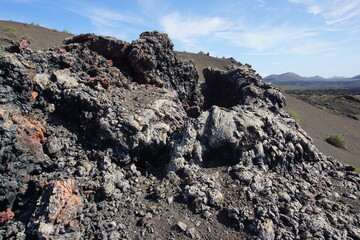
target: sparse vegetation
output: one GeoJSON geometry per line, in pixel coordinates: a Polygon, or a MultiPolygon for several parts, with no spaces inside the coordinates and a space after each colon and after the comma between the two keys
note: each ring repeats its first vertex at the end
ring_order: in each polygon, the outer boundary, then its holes
{"type": "Polygon", "coordinates": [[[53,28],[52,30],[55,32],[59,32],[57,29],[53,28]]]}
{"type": "Polygon", "coordinates": [[[206,55],[206,53],[202,51],[199,51],[198,54],[202,55],[206,55]]]}
{"type": "Polygon", "coordinates": [[[317,108],[321,109],[326,111],[327,109],[327,107],[322,105],[316,105],[317,108]]]}
{"type": "Polygon", "coordinates": [[[297,124],[301,124],[301,116],[296,112],[292,110],[288,110],[287,113],[294,119],[297,124]]]}
{"type": "Polygon", "coordinates": [[[23,38],[26,39],[31,42],[34,41],[34,38],[27,33],[23,34],[24,35],[19,36],[17,29],[15,27],[5,26],[2,30],[7,34],[11,36],[12,39],[13,37],[13,40],[19,40],[23,38]]]}
{"type": "Polygon", "coordinates": [[[26,33],[27,34],[22,35],[21,38],[25,38],[26,39],[30,42],[33,42],[34,40],[34,38],[30,35],[26,33]]]}
{"type": "Polygon", "coordinates": [[[360,116],[356,114],[348,114],[348,117],[355,120],[360,120],[360,116]]]}
{"type": "Polygon", "coordinates": [[[66,30],[63,30],[62,33],[70,34],[70,32],[66,30]]]}
{"type": "Polygon", "coordinates": [[[354,171],[359,174],[360,174],[360,168],[355,168],[355,170],[354,171]]]}
{"type": "Polygon", "coordinates": [[[4,32],[10,35],[15,38],[16,38],[18,33],[17,34],[17,29],[13,27],[7,26],[6,25],[3,29],[4,32]]]}
{"type": "Polygon", "coordinates": [[[284,86],[280,85],[275,85],[274,87],[278,88],[283,94],[285,91],[285,90],[284,86]]]}
{"type": "Polygon", "coordinates": [[[294,91],[286,90],[287,93],[292,95],[322,110],[338,115],[350,118],[358,121],[360,114],[360,89],[324,89],[322,90],[298,90],[294,91]]]}
{"type": "Polygon", "coordinates": [[[332,136],[328,136],[325,140],[327,140],[325,141],[332,145],[339,148],[345,149],[346,147],[346,142],[345,138],[341,137],[343,136],[337,135],[330,135],[332,136]]]}

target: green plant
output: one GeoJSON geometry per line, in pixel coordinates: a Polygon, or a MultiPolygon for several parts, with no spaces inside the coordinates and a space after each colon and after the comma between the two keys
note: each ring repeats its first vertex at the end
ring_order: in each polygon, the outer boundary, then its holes
{"type": "Polygon", "coordinates": [[[360,174],[360,168],[355,168],[355,170],[354,171],[359,174],[360,174]]]}
{"type": "Polygon", "coordinates": [[[52,28],[53,32],[59,32],[57,29],[53,28],[53,30],[52,28]]]}
{"type": "Polygon", "coordinates": [[[201,55],[206,55],[206,53],[202,51],[199,51],[198,54],[201,55]]]}
{"type": "Polygon", "coordinates": [[[26,33],[27,34],[22,35],[21,38],[25,38],[26,39],[30,42],[33,42],[34,40],[32,36],[26,33]]]}
{"type": "Polygon", "coordinates": [[[284,93],[285,91],[285,87],[281,85],[275,85],[274,87],[279,89],[280,91],[280,92],[284,93]]]}
{"type": "Polygon", "coordinates": [[[322,105],[316,105],[316,107],[323,110],[327,110],[327,107],[322,105]]]}
{"type": "Polygon", "coordinates": [[[63,30],[62,33],[70,34],[70,32],[66,30],[63,30]]]}
{"type": "Polygon", "coordinates": [[[347,102],[347,99],[345,97],[341,96],[337,98],[338,101],[343,103],[347,102]]]}
{"type": "Polygon", "coordinates": [[[301,124],[301,116],[296,112],[292,110],[287,110],[287,113],[294,119],[297,124],[301,124]]]}
{"type": "Polygon", "coordinates": [[[13,36],[13,37],[17,37],[17,29],[13,27],[7,26],[6,25],[3,29],[3,31],[13,36]]]}
{"type": "Polygon", "coordinates": [[[336,147],[345,149],[346,145],[346,139],[339,135],[330,135],[332,136],[328,136],[325,140],[327,140],[325,141],[332,145],[336,147]]]}

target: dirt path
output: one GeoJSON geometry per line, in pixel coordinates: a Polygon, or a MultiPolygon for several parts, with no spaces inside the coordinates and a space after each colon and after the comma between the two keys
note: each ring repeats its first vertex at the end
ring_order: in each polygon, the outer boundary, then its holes
{"type": "Polygon", "coordinates": [[[286,109],[297,112],[301,117],[301,126],[312,138],[317,148],[323,153],[328,156],[331,156],[343,163],[351,165],[356,168],[360,168],[360,121],[344,117],[338,116],[317,108],[298,99],[287,94],[285,94],[287,102],[286,109]],[[336,134],[342,135],[347,141],[346,150],[334,147],[324,140],[327,136],[336,134]]]}

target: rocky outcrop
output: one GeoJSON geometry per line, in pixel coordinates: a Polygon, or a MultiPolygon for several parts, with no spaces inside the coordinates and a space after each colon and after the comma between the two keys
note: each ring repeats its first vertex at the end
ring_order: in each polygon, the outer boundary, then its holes
{"type": "Polygon", "coordinates": [[[141,34],[139,39],[130,44],[113,38],[97,36],[92,34],[87,34],[75,36],[65,41],[66,44],[76,43],[80,43],[109,60],[128,77],[141,84],[151,84],[160,87],[164,87],[176,90],[181,101],[185,104],[193,105],[200,104],[199,99],[199,94],[197,90],[198,73],[193,64],[182,59],[173,52],[173,44],[166,34],[155,32],[145,32],[141,34]]]}
{"type": "Polygon", "coordinates": [[[268,107],[274,110],[282,108],[285,104],[285,100],[281,93],[278,90],[274,89],[272,85],[261,80],[261,78],[248,64],[242,65],[240,63],[240,66],[226,71],[216,70],[218,69],[207,68],[203,71],[206,83],[203,87],[204,101],[204,109],[207,110],[213,105],[228,108],[238,105],[249,105],[254,108],[261,107],[268,107]]]}
{"type": "Polygon", "coordinates": [[[360,177],[334,159],[325,156],[316,149],[310,138],[282,108],[286,101],[279,91],[263,81],[248,64],[225,71],[207,68],[204,72],[206,81],[201,90],[197,83],[198,74],[193,64],[179,58],[172,50],[173,46],[167,35],[156,32],[145,32],[135,42],[128,43],[111,38],[88,34],[76,36],[66,41],[65,45],[44,51],[21,49],[18,53],[0,52],[0,129],[1,135],[0,144],[0,239],[287,239],[358,239],[360,226],[358,197],[360,177]]]}

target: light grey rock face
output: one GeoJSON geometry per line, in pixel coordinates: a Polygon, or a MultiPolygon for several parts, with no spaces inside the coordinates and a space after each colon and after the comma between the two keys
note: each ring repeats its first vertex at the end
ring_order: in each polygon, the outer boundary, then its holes
{"type": "Polygon", "coordinates": [[[17,53],[0,52],[0,133],[0,233],[4,238],[77,239],[178,239],[186,237],[197,239],[209,238],[216,239],[357,239],[360,226],[357,205],[360,177],[331,158],[327,158],[316,149],[308,135],[282,110],[284,98],[279,91],[263,81],[248,64],[225,71],[208,69],[204,72],[206,81],[200,97],[197,82],[197,73],[193,63],[181,60],[172,50],[172,44],[166,35],[156,32],[147,32],[131,44],[111,38],[88,34],[76,36],[66,41],[66,45],[44,51],[21,50],[17,53]]]}
{"type": "MultiPolygon", "coordinates": [[[[257,165],[267,170],[277,167],[281,168],[292,165],[298,162],[318,161],[326,159],[313,145],[312,141],[307,134],[298,130],[298,125],[288,116],[284,113],[276,113],[266,108],[257,108],[238,106],[228,109],[214,106],[201,114],[193,126],[188,128],[180,145],[176,145],[173,156],[177,156],[171,162],[176,161],[184,155],[191,153],[196,153],[198,148],[199,159],[200,165],[212,164],[216,164],[220,166],[230,166],[241,163],[247,166],[257,165]],[[196,138],[199,142],[192,140],[196,138]],[[198,134],[195,138],[195,132],[198,134]]],[[[249,182],[249,180],[243,179],[243,181],[249,182]]]]}

